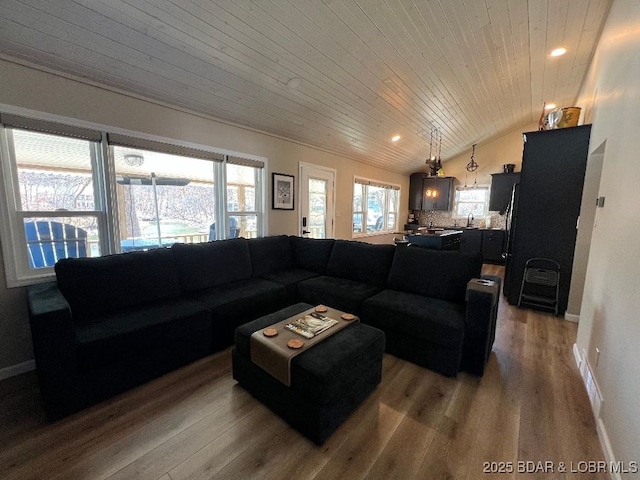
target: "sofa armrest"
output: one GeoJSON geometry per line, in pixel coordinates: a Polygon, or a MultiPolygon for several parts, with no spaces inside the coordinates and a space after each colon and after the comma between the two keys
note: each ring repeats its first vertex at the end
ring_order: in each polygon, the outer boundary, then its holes
{"type": "Polygon", "coordinates": [[[27,286],[27,297],[31,330],[36,368],[47,417],[52,420],[61,417],[68,407],[70,397],[77,378],[76,349],[77,341],[70,308],[55,282],[27,286]]]}
{"type": "Polygon", "coordinates": [[[460,369],[476,375],[482,376],[494,342],[501,281],[499,277],[475,278],[468,282],[466,294],[467,306],[466,310],[462,365],[460,369]]]}

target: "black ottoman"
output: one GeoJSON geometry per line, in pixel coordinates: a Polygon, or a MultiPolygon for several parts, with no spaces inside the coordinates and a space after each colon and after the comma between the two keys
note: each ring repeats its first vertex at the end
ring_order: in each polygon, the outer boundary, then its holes
{"type": "Polygon", "coordinates": [[[236,348],[232,351],[233,367],[233,378],[249,392],[309,439],[321,445],[376,387],[381,382],[382,360],[385,344],[385,337],[382,331],[367,325],[355,322],[293,358],[291,362],[291,388],[285,385],[250,361],[250,338],[252,333],[313,307],[305,303],[299,303],[291,306],[238,327],[235,333],[236,348]]]}

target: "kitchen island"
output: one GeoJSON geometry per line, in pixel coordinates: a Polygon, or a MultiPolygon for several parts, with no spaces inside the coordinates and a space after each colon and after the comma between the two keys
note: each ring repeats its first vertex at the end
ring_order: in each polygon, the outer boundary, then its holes
{"type": "Polygon", "coordinates": [[[462,234],[461,230],[429,229],[427,231],[413,234],[405,235],[410,244],[422,247],[441,250],[458,250],[460,246],[460,241],[462,234]]]}

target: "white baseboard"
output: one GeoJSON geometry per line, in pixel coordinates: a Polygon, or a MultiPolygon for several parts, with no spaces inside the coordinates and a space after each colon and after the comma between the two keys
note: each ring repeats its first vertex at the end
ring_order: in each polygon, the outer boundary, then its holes
{"type": "Polygon", "coordinates": [[[0,369],[0,381],[20,374],[35,370],[35,360],[30,360],[25,362],[0,369]]]}
{"type": "Polygon", "coordinates": [[[567,313],[565,311],[564,319],[573,323],[579,323],[579,320],[580,316],[576,314],[567,313]]]}
{"type": "MultiPolygon", "coordinates": [[[[580,353],[578,346],[574,342],[573,349],[574,356],[582,379],[587,391],[596,423],[596,428],[598,436],[605,458],[606,463],[610,466],[617,465],[617,463],[606,429],[605,425],[600,416],[600,412],[603,402],[599,388],[594,377],[585,352],[580,353]]],[[[610,467],[609,473],[611,480],[622,480],[621,474],[610,467]]]]}
{"type": "MultiPolygon", "coordinates": [[[[596,423],[597,431],[603,451],[607,465],[612,466],[617,464],[609,439],[605,426],[601,418],[598,418],[596,423]]],[[[609,473],[612,480],[622,480],[622,477],[620,473],[612,468],[610,468],[609,473]]]]}

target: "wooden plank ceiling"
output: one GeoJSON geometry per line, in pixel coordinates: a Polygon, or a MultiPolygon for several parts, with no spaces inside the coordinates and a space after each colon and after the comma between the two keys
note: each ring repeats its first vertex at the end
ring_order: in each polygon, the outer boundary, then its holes
{"type": "Polygon", "coordinates": [[[570,107],[575,102],[612,0],[104,0],[0,0],[0,56],[53,70],[307,144],[386,169],[406,173],[422,169],[429,150],[431,127],[438,127],[443,133],[442,157],[445,161],[470,147],[537,120],[544,101],[570,107]],[[569,53],[557,58],[549,56],[550,50],[563,45],[569,53]],[[389,140],[398,133],[402,138],[395,144],[389,140]]]}

